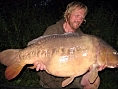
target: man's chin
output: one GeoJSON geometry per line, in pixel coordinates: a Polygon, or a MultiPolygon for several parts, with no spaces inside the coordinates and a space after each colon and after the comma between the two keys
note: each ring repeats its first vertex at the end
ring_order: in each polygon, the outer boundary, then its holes
{"type": "Polygon", "coordinates": [[[79,26],[77,26],[73,28],[75,29],[75,30],[79,28],[79,26]]]}

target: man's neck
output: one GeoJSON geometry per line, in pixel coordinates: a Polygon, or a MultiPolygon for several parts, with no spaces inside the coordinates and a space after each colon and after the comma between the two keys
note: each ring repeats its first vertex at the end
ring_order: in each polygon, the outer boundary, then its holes
{"type": "Polygon", "coordinates": [[[66,33],[67,32],[75,32],[75,30],[73,30],[67,22],[64,22],[63,27],[66,33]]]}

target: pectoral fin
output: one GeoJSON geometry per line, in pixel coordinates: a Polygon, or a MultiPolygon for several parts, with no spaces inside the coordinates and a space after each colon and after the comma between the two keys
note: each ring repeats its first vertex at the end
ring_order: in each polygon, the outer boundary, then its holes
{"type": "Polygon", "coordinates": [[[62,82],[62,87],[64,87],[68,85],[73,81],[75,77],[71,77],[66,79],[62,82]]]}
{"type": "Polygon", "coordinates": [[[89,75],[88,79],[90,83],[94,83],[94,82],[98,76],[98,71],[97,66],[93,65],[93,66],[90,71],[89,74],[89,75]]]}

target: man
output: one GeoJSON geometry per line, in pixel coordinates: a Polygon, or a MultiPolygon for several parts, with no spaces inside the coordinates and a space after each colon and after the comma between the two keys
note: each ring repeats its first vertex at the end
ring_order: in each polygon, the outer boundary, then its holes
{"type": "MultiPolygon", "coordinates": [[[[76,2],[70,2],[72,3],[68,4],[66,10],[64,14],[64,19],[62,19],[55,24],[48,27],[45,32],[44,35],[59,34],[61,34],[71,32],[75,32],[79,34],[83,34],[83,33],[80,29],[81,24],[85,21],[85,17],[87,14],[87,10],[88,12],[87,6],[81,3],[82,2],[78,2],[74,1],[76,2]]],[[[49,74],[44,71],[40,71],[41,72],[38,72],[39,77],[40,75],[40,85],[45,88],[62,88],[61,85],[62,82],[65,78],[56,77],[49,74]]],[[[80,76],[76,78],[75,79],[71,84],[65,87],[66,88],[72,88],[89,89],[97,89],[99,85],[100,81],[100,79],[101,78],[97,77],[96,81],[92,84],[89,83],[88,78],[88,73],[87,73],[82,76],[80,76]]],[[[36,66],[36,70],[38,71],[39,70],[45,70],[46,66],[41,63],[36,62],[36,63],[33,64],[36,66]]]]}

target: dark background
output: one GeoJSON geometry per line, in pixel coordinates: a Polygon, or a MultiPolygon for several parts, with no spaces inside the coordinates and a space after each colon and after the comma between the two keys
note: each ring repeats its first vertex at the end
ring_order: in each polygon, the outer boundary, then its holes
{"type": "MultiPolygon", "coordinates": [[[[27,43],[33,39],[42,35],[47,27],[59,20],[63,17],[63,12],[65,11],[67,4],[74,0],[0,0],[0,51],[10,48],[22,48],[26,47],[27,43]]],[[[114,0],[77,0],[87,5],[89,10],[89,12],[86,18],[87,22],[81,26],[81,30],[85,33],[88,34],[92,34],[100,37],[112,46],[117,50],[118,50],[118,1],[114,0]]],[[[13,85],[19,87],[23,86],[34,87],[40,87],[39,82],[39,78],[35,70],[24,68],[23,72],[18,77],[11,81],[8,81],[4,76],[4,72],[6,67],[4,65],[0,64],[0,85],[8,86],[12,86],[13,85]]],[[[99,89],[118,89],[118,83],[117,85],[118,79],[118,69],[106,69],[98,73],[100,74],[101,82],[99,89]]]]}

